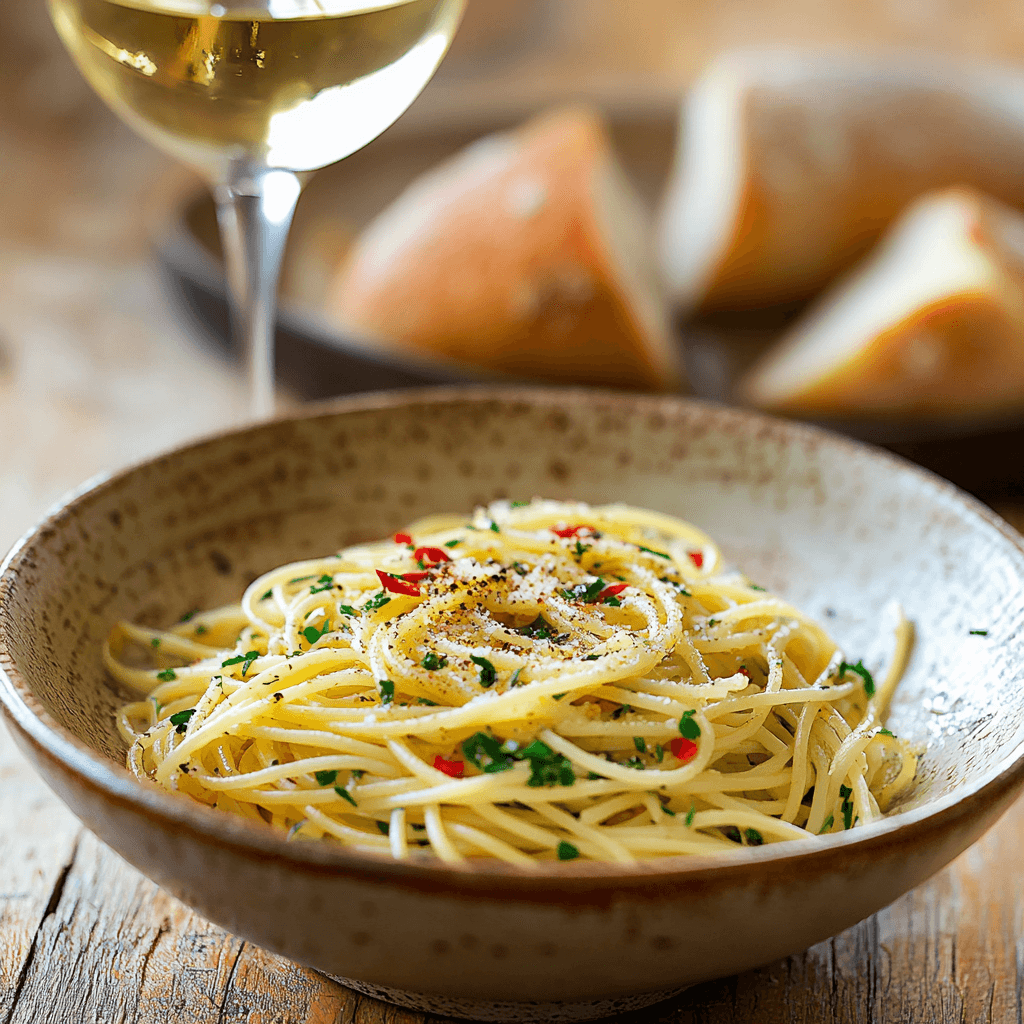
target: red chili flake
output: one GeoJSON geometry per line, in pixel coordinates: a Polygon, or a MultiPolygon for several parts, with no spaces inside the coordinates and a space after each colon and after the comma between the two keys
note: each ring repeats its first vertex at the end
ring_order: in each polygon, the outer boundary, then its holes
{"type": "Polygon", "coordinates": [[[741,667],[738,671],[738,673],[744,675],[746,678],[751,679],[751,674],[749,670],[745,667],[741,667]]]}
{"type": "Polygon", "coordinates": [[[429,571],[418,571],[416,572],[405,573],[400,577],[404,580],[411,583],[417,583],[422,581],[432,575],[429,571]]]}
{"type": "Polygon", "coordinates": [[[412,537],[408,534],[404,533],[396,533],[393,539],[396,544],[405,545],[409,545],[413,543],[412,537]]]}
{"type": "Polygon", "coordinates": [[[382,586],[386,591],[407,596],[420,596],[420,590],[414,583],[408,582],[402,578],[384,572],[380,570],[376,570],[377,574],[382,586]]]}
{"type": "Polygon", "coordinates": [[[440,548],[434,547],[421,547],[416,549],[413,555],[414,559],[423,562],[425,565],[430,564],[437,565],[451,561],[450,557],[445,551],[440,548]]]}
{"type": "Polygon", "coordinates": [[[433,767],[437,770],[453,778],[460,778],[464,777],[465,765],[463,761],[449,761],[439,754],[434,757],[433,767]]]}
{"type": "Polygon", "coordinates": [[[561,538],[566,539],[570,539],[579,536],[582,531],[595,534],[596,530],[592,526],[581,524],[574,526],[568,526],[560,528],[554,527],[550,527],[551,531],[561,538]]]}
{"type": "Polygon", "coordinates": [[[604,588],[598,595],[595,601],[601,602],[612,596],[616,596],[624,591],[629,585],[625,583],[613,585],[604,588]]]}
{"type": "Polygon", "coordinates": [[[689,551],[688,554],[696,568],[700,569],[703,567],[704,559],[703,551],[689,551]]]}
{"type": "Polygon", "coordinates": [[[695,757],[698,751],[698,746],[695,742],[684,737],[677,737],[670,742],[669,749],[674,756],[686,764],[695,757]]]}

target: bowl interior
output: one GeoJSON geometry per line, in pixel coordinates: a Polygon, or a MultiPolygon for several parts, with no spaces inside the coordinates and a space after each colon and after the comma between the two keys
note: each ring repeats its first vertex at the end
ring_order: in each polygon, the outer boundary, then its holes
{"type": "Polygon", "coordinates": [[[802,427],[679,399],[636,398],[577,392],[437,392],[352,399],[325,411],[228,434],[148,462],[87,491],[56,512],[13,555],[0,585],[0,661],[29,709],[108,760],[123,765],[124,747],[113,724],[122,697],[101,668],[99,646],[117,618],[166,625],[190,610],[234,601],[254,576],[276,565],[386,534],[420,515],[443,510],[468,510],[493,498],[543,496],[641,505],[690,519],[720,541],[728,560],[825,623],[851,659],[878,666],[893,641],[885,607],[898,600],[917,627],[914,651],[890,716],[890,728],[925,745],[919,781],[901,809],[914,808],[979,781],[1014,753],[1024,730],[1023,552],[1013,531],[952,487],[876,451],[802,427]]]}

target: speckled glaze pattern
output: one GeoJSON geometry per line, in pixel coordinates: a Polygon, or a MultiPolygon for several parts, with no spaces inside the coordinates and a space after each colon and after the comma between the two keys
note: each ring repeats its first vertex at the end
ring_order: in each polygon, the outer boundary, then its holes
{"type": "MultiPolygon", "coordinates": [[[[0,694],[19,743],[54,789],[102,839],[163,886],[218,923],[268,948],[359,985],[402,991],[420,1007],[494,1006],[493,1018],[540,1019],[526,1004],[620,1005],[773,960],[835,933],[879,909],[944,865],[993,823],[1024,782],[1024,551],[1016,534],[971,498],[889,456],[808,428],[695,402],[572,391],[473,389],[362,397],[198,443],[87,487],[54,512],[10,554],[0,580],[0,694]],[[895,598],[916,623],[918,642],[891,716],[892,728],[925,744],[920,781],[896,814],[876,825],[805,843],[740,850],[720,862],[673,857],[631,869],[576,862],[529,873],[488,862],[452,868],[421,860],[402,863],[284,838],[135,781],[122,766],[124,749],[112,722],[121,697],[100,666],[99,645],[117,618],[165,625],[191,609],[235,600],[252,577],[276,565],[384,535],[422,514],[470,508],[494,498],[536,495],[600,502],[622,500],[681,516],[712,532],[729,560],[823,621],[852,657],[874,657],[885,637],[880,612],[895,598]]],[[[586,1017],[587,1009],[567,1005],[547,1017],[586,1017]]]]}

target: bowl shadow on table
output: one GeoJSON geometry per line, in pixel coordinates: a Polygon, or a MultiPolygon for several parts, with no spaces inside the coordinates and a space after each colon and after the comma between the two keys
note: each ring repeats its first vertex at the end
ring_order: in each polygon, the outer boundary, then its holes
{"type": "MultiPolygon", "coordinates": [[[[306,401],[362,392],[409,388],[435,384],[513,383],[517,380],[452,360],[394,352],[347,334],[325,311],[323,300],[331,276],[358,231],[420,174],[481,136],[511,126],[505,121],[440,128],[429,133],[394,132],[314,177],[301,199],[284,264],[276,341],[277,378],[285,389],[306,401]]],[[[1024,497],[1024,413],[983,420],[893,418],[817,421],[820,426],[887,448],[988,501],[1024,497]]],[[[173,301],[193,333],[229,359],[239,358],[230,338],[229,319],[215,211],[209,194],[197,194],[187,201],[156,238],[156,253],[173,301]]],[[[733,405],[736,382],[805,310],[805,303],[777,307],[706,315],[675,325],[691,393],[699,397],[733,405]]],[[[609,118],[615,148],[642,197],[653,207],[669,169],[675,142],[675,112],[659,109],[614,111],[609,118]]]]}

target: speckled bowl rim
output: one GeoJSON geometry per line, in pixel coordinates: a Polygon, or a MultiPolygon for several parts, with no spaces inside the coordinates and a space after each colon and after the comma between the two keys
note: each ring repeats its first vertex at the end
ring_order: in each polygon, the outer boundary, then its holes
{"type": "Polygon", "coordinates": [[[615,891],[649,889],[654,881],[663,886],[728,884],[761,869],[786,871],[849,853],[863,856],[892,844],[912,846],[936,830],[943,831],[982,812],[1024,783],[1024,728],[1002,762],[973,783],[919,807],[842,834],[734,851],[716,858],[687,856],[657,858],[629,867],[586,861],[547,865],[532,871],[484,859],[451,866],[434,860],[397,861],[387,856],[311,842],[293,843],[269,827],[232,817],[134,778],[127,769],[110,762],[57,723],[36,700],[13,660],[4,629],[3,602],[20,562],[76,508],[114,488],[142,468],[247,432],[346,413],[382,411],[409,405],[503,402],[564,409],[568,406],[616,406],[635,415],[663,412],[702,412],[711,428],[738,427],[752,435],[771,435],[788,443],[804,441],[827,445],[835,452],[865,455],[890,472],[913,475],[933,493],[951,500],[960,515],[994,531],[1024,555],[1024,539],[985,505],[939,477],[892,454],[812,426],[698,400],[671,396],[639,396],[595,389],[528,388],[451,386],[365,394],[319,403],[266,423],[248,424],[191,441],[113,473],[98,475],[66,495],[16,543],[0,567],[0,708],[42,756],[55,761],[103,798],[169,825],[203,843],[225,847],[243,855],[275,860],[307,872],[336,873],[428,891],[447,889],[546,902],[564,900],[568,893],[602,895],[615,891]]]}

